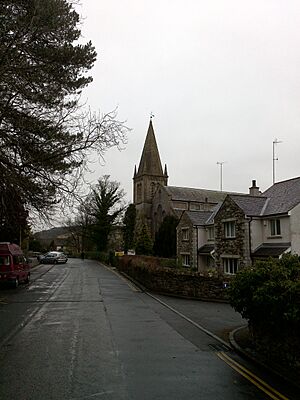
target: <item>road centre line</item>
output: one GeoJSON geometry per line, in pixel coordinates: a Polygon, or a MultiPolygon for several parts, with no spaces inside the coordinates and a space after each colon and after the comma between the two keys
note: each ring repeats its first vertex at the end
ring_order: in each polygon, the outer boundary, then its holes
{"type": "Polygon", "coordinates": [[[223,361],[233,369],[241,375],[274,400],[288,400],[288,398],[283,395],[257,376],[233,359],[223,352],[217,352],[216,355],[223,361]]]}

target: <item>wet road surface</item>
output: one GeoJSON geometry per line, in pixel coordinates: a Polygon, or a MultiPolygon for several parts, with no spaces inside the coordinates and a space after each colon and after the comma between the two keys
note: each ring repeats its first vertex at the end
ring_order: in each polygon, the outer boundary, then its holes
{"type": "Polygon", "coordinates": [[[11,400],[131,399],[135,400],[184,399],[272,399],[298,398],[295,392],[277,382],[270,382],[271,377],[259,376],[269,380],[270,390],[262,390],[255,378],[259,372],[244,362],[220,342],[197,328],[198,323],[226,341],[222,319],[233,328],[244,322],[227,305],[188,301],[160,296],[156,297],[194,321],[195,326],[152,297],[140,291],[115,272],[93,261],[70,259],[66,265],[44,265],[33,269],[32,283],[14,290],[0,289],[0,399],[11,400]],[[242,374],[241,363],[254,371],[253,383],[242,374]],[[273,388],[278,389],[283,395],[278,392],[272,392],[273,388]]]}

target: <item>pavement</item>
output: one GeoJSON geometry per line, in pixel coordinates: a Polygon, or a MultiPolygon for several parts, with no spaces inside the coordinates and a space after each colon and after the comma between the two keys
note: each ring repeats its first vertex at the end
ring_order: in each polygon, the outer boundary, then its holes
{"type": "Polygon", "coordinates": [[[256,351],[250,337],[249,331],[247,326],[243,326],[236,329],[230,333],[229,338],[230,343],[234,350],[241,356],[252,361],[254,363],[263,369],[268,370],[272,374],[276,376],[280,379],[291,385],[295,386],[300,389],[299,371],[293,370],[283,366],[275,363],[261,354],[256,351]]]}

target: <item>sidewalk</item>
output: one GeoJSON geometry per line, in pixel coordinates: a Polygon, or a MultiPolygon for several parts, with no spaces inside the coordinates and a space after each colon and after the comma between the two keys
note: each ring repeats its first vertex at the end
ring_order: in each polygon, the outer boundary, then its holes
{"type": "Polygon", "coordinates": [[[275,363],[257,352],[255,349],[250,337],[248,327],[241,327],[236,329],[230,333],[229,338],[230,343],[237,353],[255,363],[261,367],[269,371],[273,374],[279,377],[279,378],[300,389],[300,384],[299,371],[293,370],[283,366],[275,363]]]}

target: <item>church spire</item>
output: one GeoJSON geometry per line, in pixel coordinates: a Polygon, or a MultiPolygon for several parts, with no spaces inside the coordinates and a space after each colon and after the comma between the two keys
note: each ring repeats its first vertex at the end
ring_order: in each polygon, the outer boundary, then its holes
{"type": "Polygon", "coordinates": [[[162,176],[163,174],[162,166],[156,141],[152,122],[152,118],[150,116],[150,120],[147,134],[142,154],[138,169],[137,175],[147,175],[162,176]]]}

